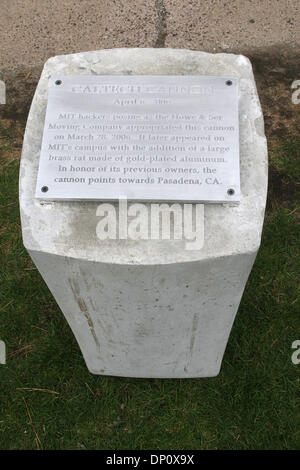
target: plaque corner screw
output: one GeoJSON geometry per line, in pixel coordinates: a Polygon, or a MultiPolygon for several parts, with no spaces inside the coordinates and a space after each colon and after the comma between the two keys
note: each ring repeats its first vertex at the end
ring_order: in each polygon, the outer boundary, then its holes
{"type": "Polygon", "coordinates": [[[228,80],[225,82],[227,86],[231,86],[233,84],[232,80],[228,80]]]}
{"type": "Polygon", "coordinates": [[[56,86],[57,85],[61,85],[62,84],[62,80],[59,79],[55,81],[56,86]]]}
{"type": "Polygon", "coordinates": [[[235,194],[235,190],[233,188],[229,188],[227,191],[227,193],[229,196],[233,196],[235,194]]]}
{"type": "Polygon", "coordinates": [[[42,186],[41,191],[44,193],[48,191],[49,190],[48,186],[42,186]]]}

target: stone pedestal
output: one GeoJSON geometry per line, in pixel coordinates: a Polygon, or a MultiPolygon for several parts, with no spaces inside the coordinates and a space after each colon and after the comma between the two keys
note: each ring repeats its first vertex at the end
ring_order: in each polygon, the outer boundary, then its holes
{"type": "Polygon", "coordinates": [[[33,100],[25,133],[20,174],[20,202],[23,238],[24,244],[64,314],[78,342],[88,367],[92,373],[119,376],[175,378],[216,376],[219,372],[224,352],[245,285],[260,244],[267,189],[267,152],[262,113],[249,60],[243,56],[228,54],[212,54],[183,50],[161,49],[114,49],[54,57],[46,63],[33,100]],[[92,74],[205,75],[235,76],[239,79],[240,159],[241,171],[241,201],[239,205],[219,204],[205,204],[204,246],[199,250],[186,250],[185,240],[99,240],[96,233],[98,202],[45,202],[34,197],[47,101],[47,87],[49,76],[58,75],[92,74]]]}

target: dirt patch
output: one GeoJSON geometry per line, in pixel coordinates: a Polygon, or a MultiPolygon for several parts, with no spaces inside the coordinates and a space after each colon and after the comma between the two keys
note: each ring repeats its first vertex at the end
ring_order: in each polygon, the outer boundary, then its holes
{"type": "Polygon", "coordinates": [[[299,186],[296,182],[292,180],[287,176],[279,172],[271,166],[269,169],[268,182],[268,193],[266,211],[274,209],[281,207],[284,208],[292,208],[297,200],[299,200],[299,186]]]}
{"type": "Polygon", "coordinates": [[[0,80],[4,81],[6,85],[6,105],[0,105],[0,156],[1,166],[5,165],[13,160],[19,161],[21,154],[23,139],[27,118],[32,100],[39,78],[41,70],[37,69],[2,71],[0,74],[0,80]]]}
{"type": "Polygon", "coordinates": [[[270,153],[281,141],[299,136],[299,125],[300,105],[296,105],[292,103],[292,90],[291,86],[294,80],[300,79],[300,55],[296,56],[292,56],[288,54],[283,50],[273,48],[262,54],[247,54],[253,65],[254,72],[265,121],[265,130],[268,141],[270,153]]]}
{"type": "Polygon", "coordinates": [[[10,119],[16,121],[26,121],[30,106],[41,72],[41,68],[31,68],[25,69],[17,69],[0,72],[0,80],[4,81],[6,85],[6,105],[0,105],[0,119],[10,119]]]}

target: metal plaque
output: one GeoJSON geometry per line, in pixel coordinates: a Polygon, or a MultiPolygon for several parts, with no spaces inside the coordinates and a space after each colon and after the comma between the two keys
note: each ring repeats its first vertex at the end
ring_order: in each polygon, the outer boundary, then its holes
{"type": "Polygon", "coordinates": [[[132,200],[219,202],[238,202],[240,198],[238,97],[238,79],[233,77],[132,75],[120,76],[77,75],[73,76],[56,76],[49,79],[48,101],[36,189],[36,198],[64,200],[114,200],[125,197],[132,200]]]}

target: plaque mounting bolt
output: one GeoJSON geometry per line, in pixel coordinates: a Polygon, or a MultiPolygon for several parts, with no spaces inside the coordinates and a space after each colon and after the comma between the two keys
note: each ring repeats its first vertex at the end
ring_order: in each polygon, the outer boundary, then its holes
{"type": "Polygon", "coordinates": [[[46,192],[47,192],[49,188],[47,187],[49,186],[42,186],[41,191],[45,193],[46,192]]]}
{"type": "Polygon", "coordinates": [[[231,86],[233,82],[230,80],[228,80],[225,82],[227,86],[231,86]]]}
{"type": "Polygon", "coordinates": [[[61,85],[62,84],[62,80],[56,80],[55,83],[57,85],[61,85]]]}
{"type": "Polygon", "coordinates": [[[227,193],[229,196],[233,196],[235,194],[235,190],[231,188],[230,187],[227,191],[227,193]]]}

